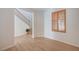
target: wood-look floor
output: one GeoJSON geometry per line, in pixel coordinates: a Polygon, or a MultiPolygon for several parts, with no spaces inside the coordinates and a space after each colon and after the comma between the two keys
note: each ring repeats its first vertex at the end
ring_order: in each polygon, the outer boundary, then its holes
{"type": "Polygon", "coordinates": [[[33,39],[29,36],[25,35],[24,36],[18,37],[14,40],[16,40],[16,46],[13,47],[6,50],[7,51],[79,51],[79,48],[66,44],[58,41],[52,40],[45,38],[40,38],[42,37],[33,39]]]}

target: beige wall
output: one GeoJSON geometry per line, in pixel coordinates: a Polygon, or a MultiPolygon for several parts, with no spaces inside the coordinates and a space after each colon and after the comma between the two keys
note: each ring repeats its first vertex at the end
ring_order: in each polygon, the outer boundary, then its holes
{"type": "Polygon", "coordinates": [[[66,33],[57,32],[53,32],[52,29],[51,15],[51,13],[57,10],[60,10],[58,9],[51,9],[47,11],[46,11],[44,15],[45,15],[44,18],[45,16],[44,23],[45,23],[44,26],[45,26],[44,29],[44,35],[45,37],[57,40],[63,42],[73,45],[79,47],[79,9],[74,9],[70,8],[72,9],[66,9],[66,24],[67,22],[66,26],[67,24],[66,33]]]}
{"type": "Polygon", "coordinates": [[[6,49],[7,48],[13,45],[14,45],[14,9],[7,8],[3,9],[5,8],[0,8],[0,50],[6,49]]]}
{"type": "Polygon", "coordinates": [[[44,33],[44,29],[43,31],[44,27],[44,19],[43,12],[39,11],[35,12],[34,13],[34,33],[35,37],[43,37],[44,33]]]}

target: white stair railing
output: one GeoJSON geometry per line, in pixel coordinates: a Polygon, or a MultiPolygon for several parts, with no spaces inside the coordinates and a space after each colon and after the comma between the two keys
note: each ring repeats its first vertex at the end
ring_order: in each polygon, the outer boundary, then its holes
{"type": "MultiPolygon", "coordinates": [[[[15,15],[17,16],[23,21],[28,24],[31,29],[32,26],[32,20],[29,20],[27,16],[25,17],[23,13],[17,9],[15,11],[15,15]]],[[[29,18],[32,19],[32,17],[29,18]]]]}
{"type": "Polygon", "coordinates": [[[31,21],[32,19],[32,13],[19,8],[16,9],[29,20],[31,21]]]}

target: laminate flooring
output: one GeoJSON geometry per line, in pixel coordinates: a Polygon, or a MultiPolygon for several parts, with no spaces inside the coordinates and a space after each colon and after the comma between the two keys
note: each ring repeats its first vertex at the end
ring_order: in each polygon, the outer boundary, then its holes
{"type": "Polygon", "coordinates": [[[32,36],[26,35],[22,35],[24,36],[16,37],[15,40],[16,45],[12,47],[5,50],[6,51],[79,51],[79,48],[65,43],[54,40],[48,39],[49,38],[38,37],[34,39],[30,37],[32,36]]]}

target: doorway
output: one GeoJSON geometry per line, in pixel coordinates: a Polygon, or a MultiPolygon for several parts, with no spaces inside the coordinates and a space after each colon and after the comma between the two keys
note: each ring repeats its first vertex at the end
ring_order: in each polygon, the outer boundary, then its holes
{"type": "Polygon", "coordinates": [[[34,29],[33,26],[34,28],[33,22],[34,24],[34,15],[32,11],[30,12],[31,11],[27,10],[27,8],[16,8],[15,11],[15,19],[14,17],[15,21],[15,37],[20,37],[18,36],[26,35],[32,37],[34,37],[34,29]]]}

